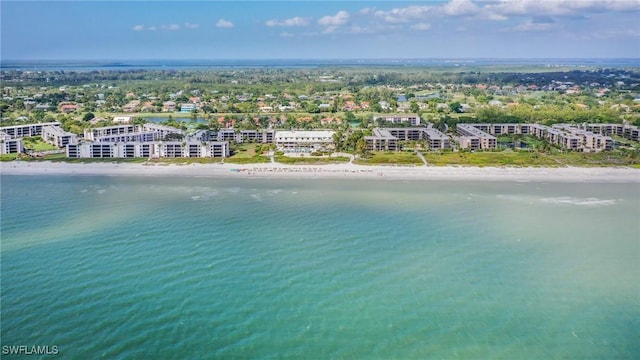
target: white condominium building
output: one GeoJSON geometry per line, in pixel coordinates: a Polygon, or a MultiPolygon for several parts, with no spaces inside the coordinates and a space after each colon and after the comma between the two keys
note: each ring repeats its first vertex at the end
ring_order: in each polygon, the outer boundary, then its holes
{"type": "Polygon", "coordinates": [[[280,149],[286,152],[309,152],[326,149],[333,145],[333,139],[334,131],[321,130],[319,131],[276,131],[275,138],[276,146],[280,149]]]}
{"type": "Polygon", "coordinates": [[[412,141],[427,140],[430,150],[450,149],[450,138],[436,129],[432,128],[421,128],[423,127],[413,128],[408,127],[406,128],[374,128],[372,136],[366,136],[364,141],[367,141],[367,149],[371,151],[390,151],[399,150],[397,141],[412,141]]]}
{"type": "Polygon", "coordinates": [[[377,121],[382,121],[389,122],[394,124],[401,123],[408,123],[412,126],[416,126],[420,125],[420,117],[415,114],[408,114],[406,115],[377,115],[373,117],[374,122],[377,121]]]}
{"type": "Polygon", "coordinates": [[[374,128],[371,136],[365,136],[364,138],[366,142],[368,152],[369,151],[394,151],[398,150],[398,138],[392,134],[388,129],[374,128]]]}
{"type": "Polygon", "coordinates": [[[136,158],[140,157],[147,158],[163,158],[167,157],[171,158],[186,157],[214,157],[219,158],[230,156],[229,142],[191,142],[170,141],[168,142],[142,142],[112,143],[98,142],[78,144],[71,144],[67,145],[67,157],[72,158],[136,158]]]}
{"type": "Polygon", "coordinates": [[[88,129],[84,131],[84,140],[104,142],[127,142],[132,141],[136,142],[153,141],[163,140],[168,134],[176,134],[185,135],[183,130],[164,125],[147,123],[149,124],[139,125],[126,124],[88,129]]]}
{"type": "Polygon", "coordinates": [[[42,131],[45,126],[50,126],[59,127],[61,123],[57,122],[51,122],[47,123],[27,124],[0,127],[0,132],[4,133],[12,138],[30,137],[42,135],[42,131]]]}
{"type": "Polygon", "coordinates": [[[13,138],[9,135],[5,133],[0,131],[0,155],[6,154],[17,153],[22,153],[24,150],[23,144],[21,138],[13,138]]]}
{"type": "Polygon", "coordinates": [[[260,143],[273,143],[275,139],[275,130],[240,130],[230,128],[220,129],[217,134],[217,141],[233,141],[237,143],[251,142],[260,143]]]}
{"type": "Polygon", "coordinates": [[[69,144],[77,143],[77,136],[72,133],[64,131],[61,127],[48,125],[42,128],[42,137],[43,141],[62,148],[69,144]]]}

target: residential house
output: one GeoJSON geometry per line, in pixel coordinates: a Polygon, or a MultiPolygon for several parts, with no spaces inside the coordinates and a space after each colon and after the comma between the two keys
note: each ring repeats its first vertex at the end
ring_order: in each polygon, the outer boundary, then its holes
{"type": "Polygon", "coordinates": [[[196,104],[190,103],[185,103],[181,105],[180,113],[190,113],[196,110],[197,109],[196,104]]]}

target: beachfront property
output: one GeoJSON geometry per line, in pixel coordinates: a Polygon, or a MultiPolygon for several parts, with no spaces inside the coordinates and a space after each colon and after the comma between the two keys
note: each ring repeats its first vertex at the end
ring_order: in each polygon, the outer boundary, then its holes
{"type": "Polygon", "coordinates": [[[24,150],[23,144],[21,138],[13,138],[9,135],[1,131],[0,132],[0,155],[15,153],[22,153],[24,150]]]}
{"type": "Polygon", "coordinates": [[[230,154],[229,142],[212,142],[190,141],[185,142],[177,141],[169,141],[167,142],[134,142],[114,143],[98,142],[78,144],[71,144],[67,145],[67,157],[72,158],[162,158],[193,157],[205,158],[206,157],[219,158],[228,157],[230,154]]]}
{"type": "Polygon", "coordinates": [[[582,126],[570,124],[556,124],[550,127],[542,124],[457,124],[457,131],[461,136],[459,140],[461,149],[482,150],[490,150],[498,148],[494,136],[509,135],[530,135],[544,140],[565,150],[596,152],[614,149],[614,139],[604,134],[624,134],[625,127],[621,125],[609,124],[591,124],[587,126],[582,126]],[[597,133],[592,132],[593,129],[598,129],[597,133]]]}
{"type": "Polygon", "coordinates": [[[614,142],[612,138],[608,136],[591,132],[583,129],[573,127],[567,124],[556,124],[551,127],[553,128],[562,130],[569,134],[573,144],[573,137],[578,137],[578,146],[575,148],[571,147],[572,150],[581,150],[587,152],[597,152],[607,150],[613,150],[614,142]]]}
{"type": "Polygon", "coordinates": [[[582,124],[578,125],[570,124],[566,125],[577,128],[586,130],[597,134],[608,135],[615,135],[626,138],[633,141],[640,141],[640,130],[637,126],[625,124],[582,124]]]}
{"type": "Polygon", "coordinates": [[[425,138],[429,144],[429,150],[444,150],[450,148],[450,138],[438,130],[433,128],[427,128],[423,131],[425,138]]]}
{"type": "Polygon", "coordinates": [[[562,149],[577,151],[581,149],[581,141],[580,137],[570,132],[563,131],[559,128],[538,124],[533,124],[531,127],[531,134],[536,137],[545,140],[554,145],[560,146],[562,149]]]}
{"type": "Polygon", "coordinates": [[[374,128],[372,136],[365,136],[368,151],[393,151],[398,150],[398,141],[415,141],[426,140],[429,145],[429,150],[450,149],[450,138],[436,129],[430,127],[426,128],[413,128],[374,128]]]}
{"type": "Polygon", "coordinates": [[[398,150],[397,138],[390,133],[387,129],[378,128],[374,128],[371,136],[365,136],[366,148],[369,151],[394,151],[398,150]]]}
{"type": "Polygon", "coordinates": [[[317,130],[315,131],[277,131],[275,134],[275,142],[278,149],[287,152],[310,152],[322,150],[326,150],[333,145],[333,139],[334,131],[322,130],[317,130]]]}
{"type": "Polygon", "coordinates": [[[225,128],[219,130],[217,134],[217,141],[233,141],[237,143],[251,142],[256,143],[273,143],[275,139],[276,130],[238,130],[230,128],[225,128]]]}
{"type": "Polygon", "coordinates": [[[459,141],[460,148],[474,150],[493,150],[497,149],[497,138],[494,136],[489,134],[473,125],[487,125],[485,124],[457,124],[456,127],[458,133],[460,134],[459,141]]]}
{"type": "Polygon", "coordinates": [[[395,124],[403,123],[407,123],[411,126],[416,126],[420,125],[420,117],[415,114],[403,114],[399,115],[377,115],[373,117],[373,121],[375,122],[379,121],[384,122],[389,122],[395,124]]]}
{"type": "Polygon", "coordinates": [[[74,158],[136,158],[141,157],[145,158],[160,157],[228,157],[230,152],[228,142],[208,142],[211,138],[209,131],[203,130],[185,138],[185,141],[164,141],[168,135],[175,134],[184,137],[185,133],[183,130],[168,126],[152,123],[141,125],[126,124],[85,130],[85,144],[67,144],[67,157],[74,158]]]}
{"type": "Polygon", "coordinates": [[[89,141],[108,142],[145,142],[163,140],[168,134],[177,134],[184,135],[184,131],[173,127],[152,123],[148,123],[143,125],[138,125],[126,124],[88,129],[84,131],[84,139],[89,141]]]}
{"type": "Polygon", "coordinates": [[[628,139],[635,141],[640,141],[640,128],[636,126],[626,125],[625,124],[623,136],[628,139]]]}
{"type": "Polygon", "coordinates": [[[48,125],[42,128],[42,132],[41,136],[43,141],[61,148],[69,144],[77,143],[77,136],[76,134],[64,131],[61,127],[48,125]]]}
{"type": "Polygon", "coordinates": [[[0,127],[0,140],[2,143],[0,147],[0,154],[19,153],[24,151],[23,143],[21,138],[28,137],[41,136],[44,141],[60,147],[64,146],[68,143],[76,141],[76,135],[62,130],[59,122],[44,123],[17,125],[0,127]]]}
{"type": "Polygon", "coordinates": [[[98,139],[115,135],[119,135],[128,134],[132,133],[139,132],[140,126],[136,125],[124,124],[126,125],[122,125],[110,126],[88,129],[84,130],[84,139],[91,141],[98,141],[98,139]]]}
{"type": "Polygon", "coordinates": [[[60,127],[61,124],[58,122],[47,122],[49,123],[44,123],[28,124],[0,127],[0,131],[11,137],[12,139],[25,137],[42,136],[42,131],[45,126],[49,126],[60,127]]]}

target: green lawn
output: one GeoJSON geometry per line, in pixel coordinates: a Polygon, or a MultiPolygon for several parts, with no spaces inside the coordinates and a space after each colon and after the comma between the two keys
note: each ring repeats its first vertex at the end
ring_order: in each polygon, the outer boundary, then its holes
{"type": "Polygon", "coordinates": [[[43,151],[56,150],[60,149],[56,146],[45,142],[38,136],[39,137],[24,138],[23,140],[23,144],[26,149],[29,149],[35,151],[43,151]]]}
{"type": "Polygon", "coordinates": [[[361,158],[354,161],[354,163],[362,165],[423,165],[422,161],[415,153],[411,152],[375,152],[365,158],[361,158]]]}

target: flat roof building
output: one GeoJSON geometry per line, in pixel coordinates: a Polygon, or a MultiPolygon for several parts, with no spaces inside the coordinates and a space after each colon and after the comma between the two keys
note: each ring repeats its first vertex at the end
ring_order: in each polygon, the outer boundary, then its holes
{"type": "Polygon", "coordinates": [[[475,124],[457,124],[456,126],[457,132],[461,135],[460,140],[460,148],[468,148],[472,150],[493,150],[497,149],[497,138],[476,127],[475,124]]]}
{"type": "Polygon", "coordinates": [[[333,145],[333,139],[334,131],[322,130],[318,130],[314,131],[276,131],[275,136],[276,147],[286,152],[309,152],[326,149],[333,145]]]}
{"type": "Polygon", "coordinates": [[[97,142],[78,144],[71,144],[67,145],[67,157],[72,158],[155,158],[206,157],[212,157],[219,158],[230,156],[229,142],[173,141],[168,142],[139,142],[113,143],[97,142]]]}
{"type": "Polygon", "coordinates": [[[170,134],[177,134],[184,135],[184,131],[173,127],[158,124],[149,123],[142,125],[126,124],[88,129],[84,131],[84,140],[106,142],[118,142],[141,141],[152,141],[161,140],[170,134]]]}
{"type": "Polygon", "coordinates": [[[416,141],[425,140],[429,143],[429,150],[446,149],[450,148],[450,138],[436,129],[430,127],[426,128],[419,127],[415,128],[408,127],[406,128],[374,128],[372,136],[366,136],[364,141],[367,141],[367,149],[370,151],[392,151],[399,150],[398,141],[416,141]]]}
{"type": "Polygon", "coordinates": [[[429,142],[429,150],[444,150],[450,148],[450,138],[438,130],[433,128],[427,128],[423,130],[425,135],[425,139],[429,142]]]}
{"type": "Polygon", "coordinates": [[[393,123],[395,124],[400,123],[408,123],[412,126],[416,126],[420,125],[420,117],[415,114],[409,114],[405,115],[377,115],[373,117],[373,121],[383,121],[393,123]]]}
{"type": "Polygon", "coordinates": [[[25,152],[21,138],[13,138],[9,135],[5,133],[0,131],[0,155],[4,154],[19,153],[25,152]]]}
{"type": "Polygon", "coordinates": [[[72,133],[64,131],[61,127],[48,125],[43,127],[42,132],[42,137],[43,141],[61,148],[69,144],[77,142],[77,136],[72,133]]]}
{"type": "Polygon", "coordinates": [[[0,131],[13,138],[29,137],[42,135],[42,131],[43,127],[48,126],[52,126],[59,127],[61,123],[57,122],[47,122],[49,123],[44,123],[26,124],[0,127],[0,131]]]}
{"type": "Polygon", "coordinates": [[[364,136],[368,151],[398,151],[397,137],[391,134],[389,130],[385,129],[378,128],[374,128],[373,131],[372,136],[364,136]]]}

